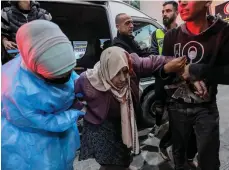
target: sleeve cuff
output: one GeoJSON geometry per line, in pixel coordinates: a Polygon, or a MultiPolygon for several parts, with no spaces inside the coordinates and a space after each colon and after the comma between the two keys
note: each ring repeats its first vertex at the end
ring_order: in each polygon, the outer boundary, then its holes
{"type": "Polygon", "coordinates": [[[164,68],[165,67],[162,67],[159,72],[159,75],[162,80],[167,80],[169,78],[169,74],[165,73],[164,68]]]}

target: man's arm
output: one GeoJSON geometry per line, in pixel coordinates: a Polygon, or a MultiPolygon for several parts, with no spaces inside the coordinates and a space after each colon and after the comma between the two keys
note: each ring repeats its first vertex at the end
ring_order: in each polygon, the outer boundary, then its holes
{"type": "Polygon", "coordinates": [[[10,35],[10,26],[7,14],[4,8],[3,10],[2,8],[1,13],[1,31],[2,41],[6,39],[7,40],[9,39],[10,35]]]}
{"type": "Polygon", "coordinates": [[[7,8],[4,8],[3,10],[2,8],[1,15],[1,41],[3,45],[6,50],[14,49],[18,48],[17,47],[16,43],[12,41],[10,24],[8,18],[7,13],[6,11],[11,9],[7,8]]]}
{"type": "Polygon", "coordinates": [[[193,80],[201,80],[206,79],[210,82],[216,83],[218,84],[222,84],[229,85],[229,64],[227,65],[222,66],[218,66],[210,67],[209,65],[205,64],[192,64],[189,66],[189,70],[190,78],[193,80]]]}

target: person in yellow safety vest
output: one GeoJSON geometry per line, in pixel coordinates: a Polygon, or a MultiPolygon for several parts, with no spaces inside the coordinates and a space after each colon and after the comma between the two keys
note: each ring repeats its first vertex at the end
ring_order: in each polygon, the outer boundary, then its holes
{"type": "MultiPolygon", "coordinates": [[[[162,16],[163,18],[163,23],[165,27],[165,29],[155,29],[157,30],[153,32],[151,40],[152,40],[151,51],[152,51],[154,55],[161,55],[162,53],[163,47],[163,43],[164,37],[167,31],[169,30],[177,27],[176,19],[178,15],[178,6],[177,2],[173,1],[168,1],[163,4],[162,16]]],[[[156,124],[152,130],[149,134],[150,138],[158,134],[157,133],[161,124],[161,114],[157,114],[156,117],[156,124]]],[[[155,90],[156,101],[158,100],[160,101],[161,100],[160,96],[164,96],[159,88],[160,86],[161,88],[161,83],[159,83],[160,78],[159,80],[156,76],[156,87],[158,86],[158,90],[157,87],[155,90]]],[[[158,110],[162,110],[164,109],[160,109],[158,110]]]]}
{"type": "MultiPolygon", "coordinates": [[[[165,27],[165,29],[157,29],[152,35],[152,42],[151,49],[150,49],[153,53],[155,55],[162,55],[164,37],[167,31],[169,31],[169,30],[177,27],[176,19],[178,15],[178,5],[176,1],[166,1],[163,5],[162,15],[163,17],[163,23],[165,27]]],[[[153,137],[158,135],[159,131],[163,128],[162,123],[163,125],[162,118],[164,113],[166,94],[164,90],[164,81],[156,76],[155,87],[155,102],[154,107],[155,105],[156,119],[156,123],[154,127],[152,129],[149,134],[149,137],[153,137]]],[[[171,141],[172,136],[170,128],[169,129],[164,135],[161,139],[159,146],[159,152],[163,159],[168,160],[170,159],[167,150],[168,147],[172,145],[172,139],[171,141]]],[[[192,160],[195,156],[197,152],[197,150],[194,133],[193,132],[190,138],[191,144],[188,148],[187,155],[187,162],[190,167],[195,168],[197,167],[197,163],[192,160]]]]}
{"type": "Polygon", "coordinates": [[[163,30],[159,29],[158,29],[154,32],[156,32],[156,38],[158,46],[158,51],[160,56],[162,53],[163,45],[164,35],[165,37],[165,32],[163,30]]]}
{"type": "Polygon", "coordinates": [[[177,27],[176,19],[178,15],[178,5],[176,1],[166,1],[163,5],[162,15],[163,19],[163,24],[165,27],[165,29],[157,29],[154,33],[153,31],[152,38],[152,44],[151,48],[153,52],[154,55],[160,55],[162,54],[163,44],[163,40],[166,32],[169,30],[177,27]]]}

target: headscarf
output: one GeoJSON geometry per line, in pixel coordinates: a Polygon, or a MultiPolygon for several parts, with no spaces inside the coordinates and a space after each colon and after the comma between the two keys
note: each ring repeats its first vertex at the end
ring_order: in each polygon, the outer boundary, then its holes
{"type": "Polygon", "coordinates": [[[64,33],[60,30],[59,26],[49,21],[43,20],[36,20],[23,25],[24,26],[20,27],[16,35],[16,40],[20,53],[22,57],[22,63],[27,69],[36,74],[41,75],[45,78],[50,79],[54,79],[59,76],[72,70],[76,65],[76,61],[71,43],[64,33]]]}
{"type": "Polygon", "coordinates": [[[128,76],[128,83],[120,91],[112,84],[111,79],[115,77],[116,75],[122,68],[127,67],[130,72],[131,66],[130,62],[129,55],[126,51],[119,47],[110,47],[103,51],[100,58],[100,62],[95,65],[93,69],[87,69],[86,74],[87,78],[93,87],[99,91],[104,91],[102,92],[110,91],[113,95],[120,103],[121,114],[122,136],[123,143],[129,148],[131,148],[135,154],[139,154],[139,146],[138,133],[136,124],[135,115],[132,98],[131,94],[130,81],[130,76],[128,76]]]}

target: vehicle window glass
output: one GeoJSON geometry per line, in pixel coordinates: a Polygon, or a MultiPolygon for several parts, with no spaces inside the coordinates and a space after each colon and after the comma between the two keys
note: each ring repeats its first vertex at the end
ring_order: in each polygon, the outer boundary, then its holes
{"type": "Polygon", "coordinates": [[[134,31],[133,35],[135,36],[135,40],[137,41],[139,45],[142,49],[146,48],[150,48],[151,46],[151,36],[153,32],[157,29],[155,26],[150,23],[145,22],[141,22],[137,21],[139,22],[134,21],[134,31]]]}
{"type": "MultiPolygon", "coordinates": [[[[79,59],[83,57],[86,51],[87,47],[88,41],[72,41],[73,45],[74,52],[76,59],[79,59]]],[[[101,46],[100,47],[102,50],[103,48],[104,42],[108,41],[109,40],[111,39],[100,39],[101,46]]]]}
{"type": "Polygon", "coordinates": [[[100,39],[101,44],[101,48],[104,49],[104,42],[107,43],[105,42],[110,41],[110,39],[100,39]]]}
{"type": "Polygon", "coordinates": [[[73,48],[76,59],[78,59],[82,58],[86,51],[87,43],[87,41],[73,41],[73,48]]]}

